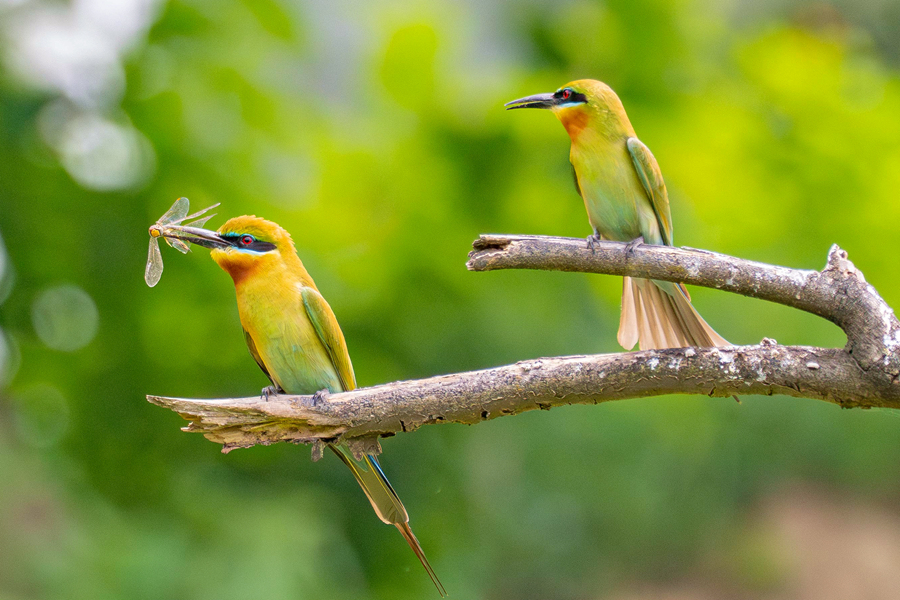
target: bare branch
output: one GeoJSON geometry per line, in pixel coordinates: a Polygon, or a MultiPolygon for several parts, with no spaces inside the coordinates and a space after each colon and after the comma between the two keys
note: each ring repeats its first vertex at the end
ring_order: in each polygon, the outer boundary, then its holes
{"type": "Polygon", "coordinates": [[[777,302],[822,316],[838,324],[848,335],[848,346],[843,349],[780,346],[768,339],[759,345],[722,348],[696,348],[537,359],[491,369],[387,384],[332,395],[314,405],[312,397],[287,395],[233,399],[203,400],[147,396],[152,403],[172,409],[191,422],[184,430],[199,432],[228,449],[286,441],[300,443],[346,441],[358,451],[377,452],[377,436],[387,436],[435,423],[474,423],[501,416],[571,404],[594,404],[606,401],[678,393],[728,397],[732,395],[776,394],[825,400],[846,407],[900,407],[899,361],[900,327],[891,310],[837,246],[832,247],[823,272],[788,269],[698,250],[641,245],[628,252],[624,243],[602,242],[591,252],[582,240],[528,236],[483,236],[476,241],[467,266],[472,270],[515,268],[591,272],[675,281],[715,288],[777,302]]]}
{"type": "Polygon", "coordinates": [[[900,372],[900,325],[890,308],[848,259],[847,254],[836,245],[831,246],[824,271],[800,270],[766,264],[701,250],[644,244],[628,250],[627,243],[601,241],[589,249],[584,239],[537,236],[483,235],[473,243],[467,266],[472,272],[502,269],[534,269],[609,274],[678,282],[712,288],[779,303],[821,316],[838,325],[848,335],[848,349],[866,371],[874,366],[885,367],[895,378],[900,372]]]}

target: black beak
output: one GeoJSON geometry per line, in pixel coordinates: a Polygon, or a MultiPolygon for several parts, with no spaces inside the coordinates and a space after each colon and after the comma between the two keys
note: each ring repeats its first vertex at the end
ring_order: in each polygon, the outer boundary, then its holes
{"type": "Polygon", "coordinates": [[[167,227],[164,233],[165,237],[173,238],[188,242],[210,249],[223,248],[231,245],[230,242],[223,238],[213,231],[195,227],[174,225],[167,227]]]}
{"type": "Polygon", "coordinates": [[[553,93],[544,93],[525,97],[511,101],[505,104],[508,110],[523,108],[537,108],[548,109],[558,104],[558,100],[553,93]]]}

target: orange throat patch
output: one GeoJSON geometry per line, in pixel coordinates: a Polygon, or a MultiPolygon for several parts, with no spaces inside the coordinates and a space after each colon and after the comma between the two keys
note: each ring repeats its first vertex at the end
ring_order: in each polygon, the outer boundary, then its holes
{"type": "Polygon", "coordinates": [[[556,110],[558,117],[573,141],[577,139],[588,123],[589,117],[588,113],[580,105],[556,110]]]}
{"type": "Polygon", "coordinates": [[[262,266],[260,260],[254,260],[254,257],[239,254],[234,252],[214,251],[213,258],[217,264],[231,276],[236,287],[251,276],[262,266]]]}

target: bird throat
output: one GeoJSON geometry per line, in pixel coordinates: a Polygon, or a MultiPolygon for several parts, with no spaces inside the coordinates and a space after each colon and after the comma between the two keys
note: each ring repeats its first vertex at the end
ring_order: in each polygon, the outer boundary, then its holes
{"type": "Polygon", "coordinates": [[[271,268],[269,261],[260,257],[232,252],[212,255],[217,264],[230,275],[234,282],[235,286],[239,286],[256,274],[267,268],[271,268]]]}
{"type": "Polygon", "coordinates": [[[557,111],[558,118],[565,128],[573,142],[577,140],[583,131],[588,126],[590,116],[587,111],[581,106],[574,106],[561,109],[557,111]]]}

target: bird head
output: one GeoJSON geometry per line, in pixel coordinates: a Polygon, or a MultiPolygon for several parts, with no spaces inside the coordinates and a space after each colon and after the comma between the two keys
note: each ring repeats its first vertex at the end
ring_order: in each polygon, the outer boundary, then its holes
{"type": "Polygon", "coordinates": [[[193,227],[175,227],[184,237],[180,238],[210,249],[213,260],[224,270],[229,273],[236,284],[255,274],[283,273],[287,271],[294,271],[300,265],[300,272],[305,273],[298,257],[290,234],[276,223],[254,216],[244,216],[231,218],[215,232],[193,227]]]}
{"type": "Polygon", "coordinates": [[[556,92],[533,95],[514,100],[506,104],[507,110],[526,108],[550,109],[562,123],[574,142],[586,129],[593,129],[612,135],[633,135],[633,131],[629,133],[630,125],[621,102],[613,90],[606,84],[596,80],[584,79],[570,82],[559,88],[556,92]]]}

